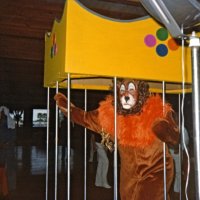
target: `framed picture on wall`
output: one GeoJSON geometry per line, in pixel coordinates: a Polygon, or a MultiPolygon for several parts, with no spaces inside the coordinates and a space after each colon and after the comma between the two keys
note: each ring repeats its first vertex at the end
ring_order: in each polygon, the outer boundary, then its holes
{"type": "Polygon", "coordinates": [[[15,120],[16,124],[18,127],[22,127],[24,123],[24,110],[13,110],[10,114],[11,118],[15,120]]]}
{"type": "Polygon", "coordinates": [[[32,111],[32,127],[47,127],[47,109],[38,108],[34,108],[32,111]]]}

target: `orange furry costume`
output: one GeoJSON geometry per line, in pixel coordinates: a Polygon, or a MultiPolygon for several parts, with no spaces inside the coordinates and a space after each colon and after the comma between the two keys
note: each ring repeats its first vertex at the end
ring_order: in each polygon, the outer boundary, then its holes
{"type": "MultiPolygon", "coordinates": [[[[164,200],[164,188],[163,173],[164,169],[163,158],[163,141],[170,145],[174,145],[179,141],[179,136],[177,126],[173,119],[171,114],[173,111],[169,104],[166,103],[163,110],[162,99],[157,95],[155,96],[150,96],[144,104],[140,113],[136,114],[123,115],[117,114],[117,131],[118,147],[120,158],[120,192],[121,200],[164,200]]],[[[107,96],[106,100],[102,101],[98,109],[87,112],[71,104],[71,120],[76,123],[85,127],[97,133],[101,133],[102,129],[108,134],[114,142],[114,117],[113,96],[107,96]]],[[[167,192],[169,191],[173,178],[173,160],[167,149],[166,151],[167,187],[167,192]]],[[[63,113],[67,116],[67,99],[64,95],[59,93],[55,97],[56,102],[63,113]]]]}

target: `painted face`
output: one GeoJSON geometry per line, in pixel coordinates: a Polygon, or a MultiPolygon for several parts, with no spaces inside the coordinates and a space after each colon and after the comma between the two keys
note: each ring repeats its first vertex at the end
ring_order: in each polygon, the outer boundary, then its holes
{"type": "Polygon", "coordinates": [[[126,80],[120,84],[119,89],[119,97],[121,105],[123,109],[128,110],[132,109],[137,103],[138,97],[138,93],[137,82],[133,81],[130,81],[126,80]]]}

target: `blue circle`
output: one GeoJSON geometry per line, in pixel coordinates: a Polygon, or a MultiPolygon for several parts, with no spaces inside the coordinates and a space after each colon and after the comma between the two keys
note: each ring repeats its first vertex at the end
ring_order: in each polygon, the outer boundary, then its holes
{"type": "Polygon", "coordinates": [[[156,48],[156,51],[159,56],[163,57],[167,55],[168,54],[168,50],[167,46],[163,44],[159,44],[156,48]]]}

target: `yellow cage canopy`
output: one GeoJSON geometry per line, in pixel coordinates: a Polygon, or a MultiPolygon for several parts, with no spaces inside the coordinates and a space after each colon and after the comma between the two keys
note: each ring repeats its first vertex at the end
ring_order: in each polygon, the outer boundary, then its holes
{"type": "Polygon", "coordinates": [[[44,81],[44,87],[55,87],[57,80],[60,84],[60,87],[68,87],[65,81],[68,73],[70,73],[72,80],[72,88],[100,89],[104,90],[109,89],[113,77],[141,79],[148,80],[152,91],[159,91],[162,87],[161,81],[164,81],[168,83],[166,88],[168,92],[172,93],[181,91],[182,73],[182,65],[184,68],[184,79],[187,84],[186,91],[190,91],[191,85],[191,65],[190,50],[188,47],[182,48],[170,35],[167,30],[150,17],[146,17],[128,21],[116,20],[102,16],[86,8],[81,4],[74,0],[67,0],[65,6],[61,22],[55,21],[51,32],[45,35],[45,58],[44,81]],[[182,55],[184,55],[184,65],[182,62],[182,55]]]}
{"type": "MultiPolygon", "coordinates": [[[[79,89],[98,90],[110,90],[113,85],[113,78],[103,77],[92,77],[74,78],[72,75],[71,82],[71,88],[74,89],[79,89]]],[[[182,84],[178,83],[165,83],[165,93],[175,94],[180,93],[182,93],[182,84]]],[[[163,82],[152,81],[148,81],[150,88],[150,92],[157,93],[162,93],[163,91],[163,82]]],[[[67,81],[66,79],[60,82],[59,83],[59,88],[66,88],[67,86],[67,81]]],[[[189,93],[187,92],[191,92],[191,84],[185,84],[184,88],[184,92],[189,93]]]]}

